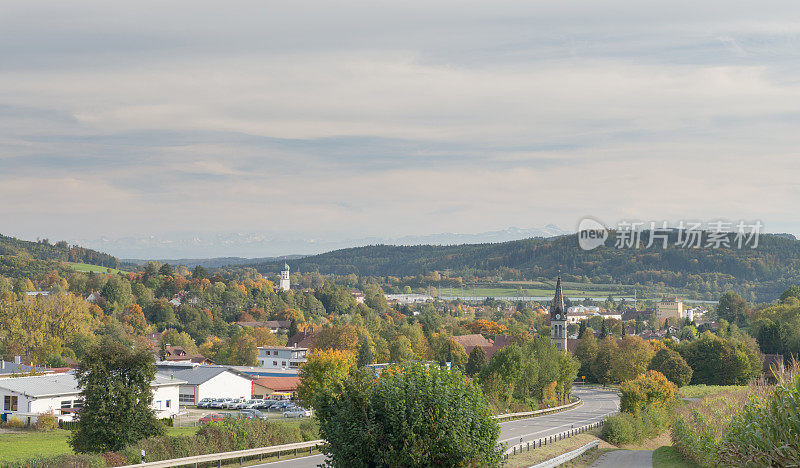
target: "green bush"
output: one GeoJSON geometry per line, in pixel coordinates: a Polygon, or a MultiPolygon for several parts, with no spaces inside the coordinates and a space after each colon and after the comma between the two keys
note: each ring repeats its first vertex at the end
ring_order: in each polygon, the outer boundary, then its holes
{"type": "Polygon", "coordinates": [[[62,455],[51,457],[42,457],[29,459],[22,462],[6,462],[2,464],[2,468],[104,468],[107,466],[103,458],[97,455],[92,455],[81,454],[77,455],[62,455]]]}
{"type": "Polygon", "coordinates": [[[69,430],[73,430],[77,429],[79,425],[79,421],[59,421],[58,424],[61,429],[69,430]]]}
{"type": "Polygon", "coordinates": [[[632,443],[636,441],[635,419],[634,416],[628,413],[619,413],[608,418],[603,428],[601,437],[611,443],[617,445],[632,443]]]}
{"type": "Polygon", "coordinates": [[[604,426],[601,437],[611,443],[616,445],[636,443],[646,439],[656,437],[669,428],[669,411],[665,408],[657,406],[647,406],[636,415],[630,413],[622,412],[610,417],[604,426]]]}
{"type": "Polygon", "coordinates": [[[296,427],[255,419],[226,419],[221,422],[213,422],[203,427],[193,436],[162,436],[147,438],[125,448],[120,452],[130,464],[140,463],[142,449],[146,451],[146,461],[156,461],[204,454],[239,450],[313,440],[318,438],[317,428],[314,422],[310,420],[303,421],[296,427]]]}

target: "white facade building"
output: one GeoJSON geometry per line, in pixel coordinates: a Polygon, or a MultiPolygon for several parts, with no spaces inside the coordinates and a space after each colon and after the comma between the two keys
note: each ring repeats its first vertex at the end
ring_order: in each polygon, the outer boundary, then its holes
{"type": "Polygon", "coordinates": [[[259,353],[257,357],[259,366],[264,368],[287,369],[299,369],[300,365],[307,361],[307,348],[272,346],[258,347],[259,353]]]}
{"type": "Polygon", "coordinates": [[[290,270],[289,265],[285,263],[285,269],[281,272],[280,285],[280,289],[284,291],[290,291],[290,270]]]}
{"type": "Polygon", "coordinates": [[[252,383],[256,378],[225,366],[209,365],[196,365],[188,363],[167,363],[161,362],[157,364],[159,377],[178,380],[182,382],[180,386],[178,400],[181,405],[193,405],[205,398],[250,398],[252,391],[252,383]]]}
{"type": "MultiPolygon", "coordinates": [[[[72,372],[64,373],[12,378],[0,380],[0,413],[5,421],[10,417],[16,418],[29,425],[35,423],[41,413],[52,412],[59,420],[74,421],[76,412],[84,405],[77,379],[72,372]]],[[[157,418],[168,418],[178,414],[179,385],[184,382],[156,376],[151,385],[153,392],[153,403],[151,407],[155,410],[157,418]]]]}

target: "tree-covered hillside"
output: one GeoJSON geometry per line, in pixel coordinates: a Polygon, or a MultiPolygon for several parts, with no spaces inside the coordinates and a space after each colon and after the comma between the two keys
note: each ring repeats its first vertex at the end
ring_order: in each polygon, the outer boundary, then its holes
{"type": "Polygon", "coordinates": [[[71,246],[66,242],[62,241],[52,244],[46,239],[35,242],[22,240],[11,237],[0,235],[0,256],[19,257],[26,260],[39,260],[63,262],[78,262],[113,268],[119,267],[119,261],[114,256],[75,245],[71,246]]]}
{"type": "MultiPolygon", "coordinates": [[[[601,283],[660,285],[685,289],[716,296],[727,288],[738,291],[750,299],[773,300],[790,285],[800,282],[800,241],[781,235],[761,235],[757,247],[688,248],[676,246],[678,232],[670,233],[666,250],[658,242],[650,248],[614,248],[617,233],[611,232],[605,246],[589,251],[582,250],[578,244],[576,234],[551,238],[538,238],[500,243],[447,246],[400,246],[378,245],[340,250],[290,261],[292,268],[305,272],[368,275],[376,276],[425,274],[432,271],[449,272],[449,277],[457,276],[514,280],[555,277],[560,269],[568,280],[601,283]]],[[[278,272],[284,261],[254,264],[260,272],[278,272]]],[[[647,245],[649,232],[642,233],[643,244],[647,245]]]]}

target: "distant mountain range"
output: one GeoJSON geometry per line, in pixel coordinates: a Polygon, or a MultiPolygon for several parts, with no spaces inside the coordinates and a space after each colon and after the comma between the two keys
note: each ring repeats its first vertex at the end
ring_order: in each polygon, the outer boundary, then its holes
{"type": "Polygon", "coordinates": [[[399,245],[450,245],[474,243],[494,243],[536,237],[548,237],[569,233],[553,225],[548,225],[542,228],[511,228],[474,234],[454,233],[445,233],[415,236],[344,238],[333,236],[317,238],[293,233],[227,233],[205,234],[190,233],[162,236],[86,239],[81,239],[74,242],[93,248],[112,253],[128,262],[134,263],[148,259],[179,259],[199,265],[199,259],[211,259],[220,265],[246,263],[241,261],[249,258],[250,262],[268,257],[282,258],[288,255],[312,255],[345,248],[380,244],[399,245]]]}

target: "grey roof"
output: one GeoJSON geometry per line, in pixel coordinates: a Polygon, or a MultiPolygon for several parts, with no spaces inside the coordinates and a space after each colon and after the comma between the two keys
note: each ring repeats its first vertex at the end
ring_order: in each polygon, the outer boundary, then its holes
{"type": "MultiPolygon", "coordinates": [[[[6,390],[28,396],[33,397],[42,397],[64,395],[73,395],[81,393],[75,374],[72,372],[63,373],[0,379],[0,390],[6,390]]],[[[157,374],[150,386],[156,387],[174,384],[181,384],[185,382],[177,379],[172,379],[157,374]]]]}
{"type": "Polygon", "coordinates": [[[174,378],[184,381],[189,385],[200,385],[223,373],[228,372],[252,380],[256,378],[226,366],[194,365],[190,366],[168,365],[158,365],[158,376],[168,379],[174,378]]]}
{"type": "Polygon", "coordinates": [[[23,364],[17,364],[13,362],[3,361],[0,367],[0,375],[9,374],[25,374],[31,372],[31,367],[27,365],[23,364]]]}

